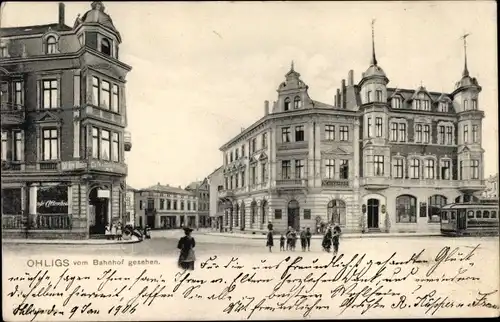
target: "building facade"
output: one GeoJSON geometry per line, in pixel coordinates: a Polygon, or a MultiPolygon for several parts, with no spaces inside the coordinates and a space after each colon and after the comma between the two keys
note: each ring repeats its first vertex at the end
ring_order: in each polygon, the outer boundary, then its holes
{"type": "Polygon", "coordinates": [[[224,189],[219,192],[219,203],[224,209],[223,224],[224,230],[264,231],[269,220],[273,222],[275,230],[282,231],[289,227],[297,229],[308,227],[317,232],[324,223],[339,223],[344,231],[359,232],[394,231],[398,232],[439,231],[439,210],[442,205],[459,200],[469,200],[484,189],[483,172],[483,150],[481,146],[482,119],[484,114],[479,105],[478,96],[481,90],[477,80],[469,75],[466,62],[461,78],[450,93],[432,92],[421,86],[415,89],[388,88],[389,79],[377,62],[373,45],[371,64],[358,82],[354,82],[353,70],[349,71],[347,81],[342,80],[332,105],[313,100],[308,93],[308,88],[293,65],[277,89],[278,96],[270,111],[268,100],[264,104],[264,116],[221,147],[223,162],[224,189]]]}
{"type": "Polygon", "coordinates": [[[498,191],[499,193],[498,182],[498,174],[494,175],[490,175],[486,180],[485,178],[485,183],[486,187],[481,196],[484,198],[489,199],[498,199],[499,196],[498,191]]]}
{"type": "Polygon", "coordinates": [[[126,188],[125,213],[123,220],[123,223],[126,224],[132,225],[134,228],[136,225],[135,202],[135,199],[136,189],[135,189],[128,185],[126,185],[126,188]]]}
{"type": "Polygon", "coordinates": [[[224,215],[222,202],[220,202],[219,198],[219,194],[224,188],[224,182],[223,167],[219,167],[207,177],[210,191],[209,192],[209,215],[211,219],[211,228],[218,230],[222,230],[223,226],[223,215],[224,215]]]}
{"type": "Polygon", "coordinates": [[[186,227],[198,228],[200,222],[198,208],[199,200],[197,195],[180,187],[172,187],[168,185],[162,185],[158,184],[145,189],[136,190],[135,195],[135,201],[136,225],[143,227],[148,226],[154,229],[170,229],[186,227]]]}
{"type": "Polygon", "coordinates": [[[203,228],[211,226],[211,217],[209,216],[210,198],[210,188],[209,183],[207,177],[202,181],[197,181],[191,183],[184,189],[191,192],[198,197],[198,219],[199,217],[198,227],[203,228]]]}
{"type": "Polygon", "coordinates": [[[82,17],[78,16],[72,27],[65,25],[64,3],[59,4],[59,19],[57,23],[44,25],[2,28],[0,67],[1,83],[2,173],[2,225],[5,236],[27,236],[47,238],[88,238],[92,235],[104,234],[105,225],[122,220],[125,209],[124,191],[127,166],[124,161],[124,152],[130,150],[130,134],[125,131],[127,124],[127,108],[125,90],[125,77],[132,67],[119,60],[119,50],[122,39],[101,2],[96,1],[82,17]]]}

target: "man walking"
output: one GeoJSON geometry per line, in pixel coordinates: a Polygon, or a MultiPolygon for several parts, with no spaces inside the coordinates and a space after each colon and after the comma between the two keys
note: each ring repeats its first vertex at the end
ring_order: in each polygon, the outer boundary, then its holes
{"type": "Polygon", "coordinates": [[[303,227],[300,233],[300,237],[301,247],[303,252],[306,251],[306,245],[307,243],[306,238],[306,234],[305,227],[303,227]]]}

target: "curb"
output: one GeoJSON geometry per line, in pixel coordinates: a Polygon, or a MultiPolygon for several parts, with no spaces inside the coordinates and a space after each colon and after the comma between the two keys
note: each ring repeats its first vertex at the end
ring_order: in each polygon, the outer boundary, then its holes
{"type": "MultiPolygon", "coordinates": [[[[371,234],[349,235],[344,235],[340,237],[344,239],[349,238],[349,239],[356,238],[382,238],[413,237],[413,238],[418,237],[437,237],[442,235],[439,233],[405,234],[396,235],[392,234],[378,233],[376,234],[371,234]]],[[[248,236],[226,234],[208,233],[201,233],[199,234],[214,236],[233,238],[246,239],[259,239],[264,240],[268,238],[264,236],[248,234],[248,236]]],[[[314,235],[311,239],[322,239],[323,236],[314,235]]],[[[274,235],[278,238],[279,238],[279,235],[274,235]]]]}
{"type": "Polygon", "coordinates": [[[127,241],[111,242],[107,241],[99,242],[93,242],[91,243],[86,241],[82,242],[75,241],[69,240],[57,240],[56,242],[52,242],[48,240],[44,240],[28,239],[25,240],[21,239],[2,239],[2,244],[17,244],[17,245],[21,244],[56,245],[85,245],[89,246],[94,245],[111,245],[132,244],[141,242],[141,240],[133,240],[127,241]]]}

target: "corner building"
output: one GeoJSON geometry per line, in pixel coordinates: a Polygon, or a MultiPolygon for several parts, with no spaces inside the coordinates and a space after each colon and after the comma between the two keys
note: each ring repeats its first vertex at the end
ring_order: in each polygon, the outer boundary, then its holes
{"type": "Polygon", "coordinates": [[[88,12],[76,18],[72,27],[65,25],[64,3],[59,4],[59,18],[57,23],[44,25],[2,28],[0,68],[2,92],[1,100],[2,154],[2,225],[4,237],[63,238],[84,239],[94,235],[103,235],[106,224],[124,220],[127,166],[125,162],[125,152],[131,149],[131,136],[125,130],[127,123],[127,108],[125,90],[125,78],[131,67],[119,60],[119,50],[122,39],[101,1],[95,1],[88,12]]]}
{"type": "Polygon", "coordinates": [[[338,223],[346,232],[426,232],[439,230],[438,210],[446,203],[473,200],[485,188],[483,177],[483,150],[481,146],[481,132],[483,113],[480,109],[478,98],[481,88],[476,79],[469,75],[466,59],[462,76],[451,93],[432,92],[421,86],[415,89],[391,88],[386,74],[378,64],[373,46],[371,63],[359,82],[354,84],[353,70],[348,72],[347,83],[343,79],[331,105],[313,100],[308,93],[308,87],[293,66],[277,89],[278,97],[270,110],[266,100],[263,117],[222,146],[224,185],[219,194],[219,207],[223,207],[223,230],[259,232],[266,230],[268,219],[273,222],[275,231],[284,231],[289,225],[295,228],[310,227],[314,232],[323,223],[338,223]]]}

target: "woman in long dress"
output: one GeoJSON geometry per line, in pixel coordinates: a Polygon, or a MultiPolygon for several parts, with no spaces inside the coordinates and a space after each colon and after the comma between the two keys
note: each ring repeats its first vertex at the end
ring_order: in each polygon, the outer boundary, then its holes
{"type": "Polygon", "coordinates": [[[192,228],[184,227],[185,236],[181,237],[178,243],[177,247],[180,251],[178,263],[179,268],[186,270],[194,270],[195,258],[194,248],[195,246],[195,239],[191,236],[192,228]]]}
{"type": "Polygon", "coordinates": [[[269,249],[269,252],[272,252],[272,247],[274,246],[273,233],[272,229],[269,229],[267,236],[267,240],[266,245],[269,249]]]}
{"type": "Polygon", "coordinates": [[[323,239],[322,245],[324,250],[328,252],[330,252],[330,251],[332,244],[332,239],[333,235],[331,227],[328,227],[323,239]]]}

